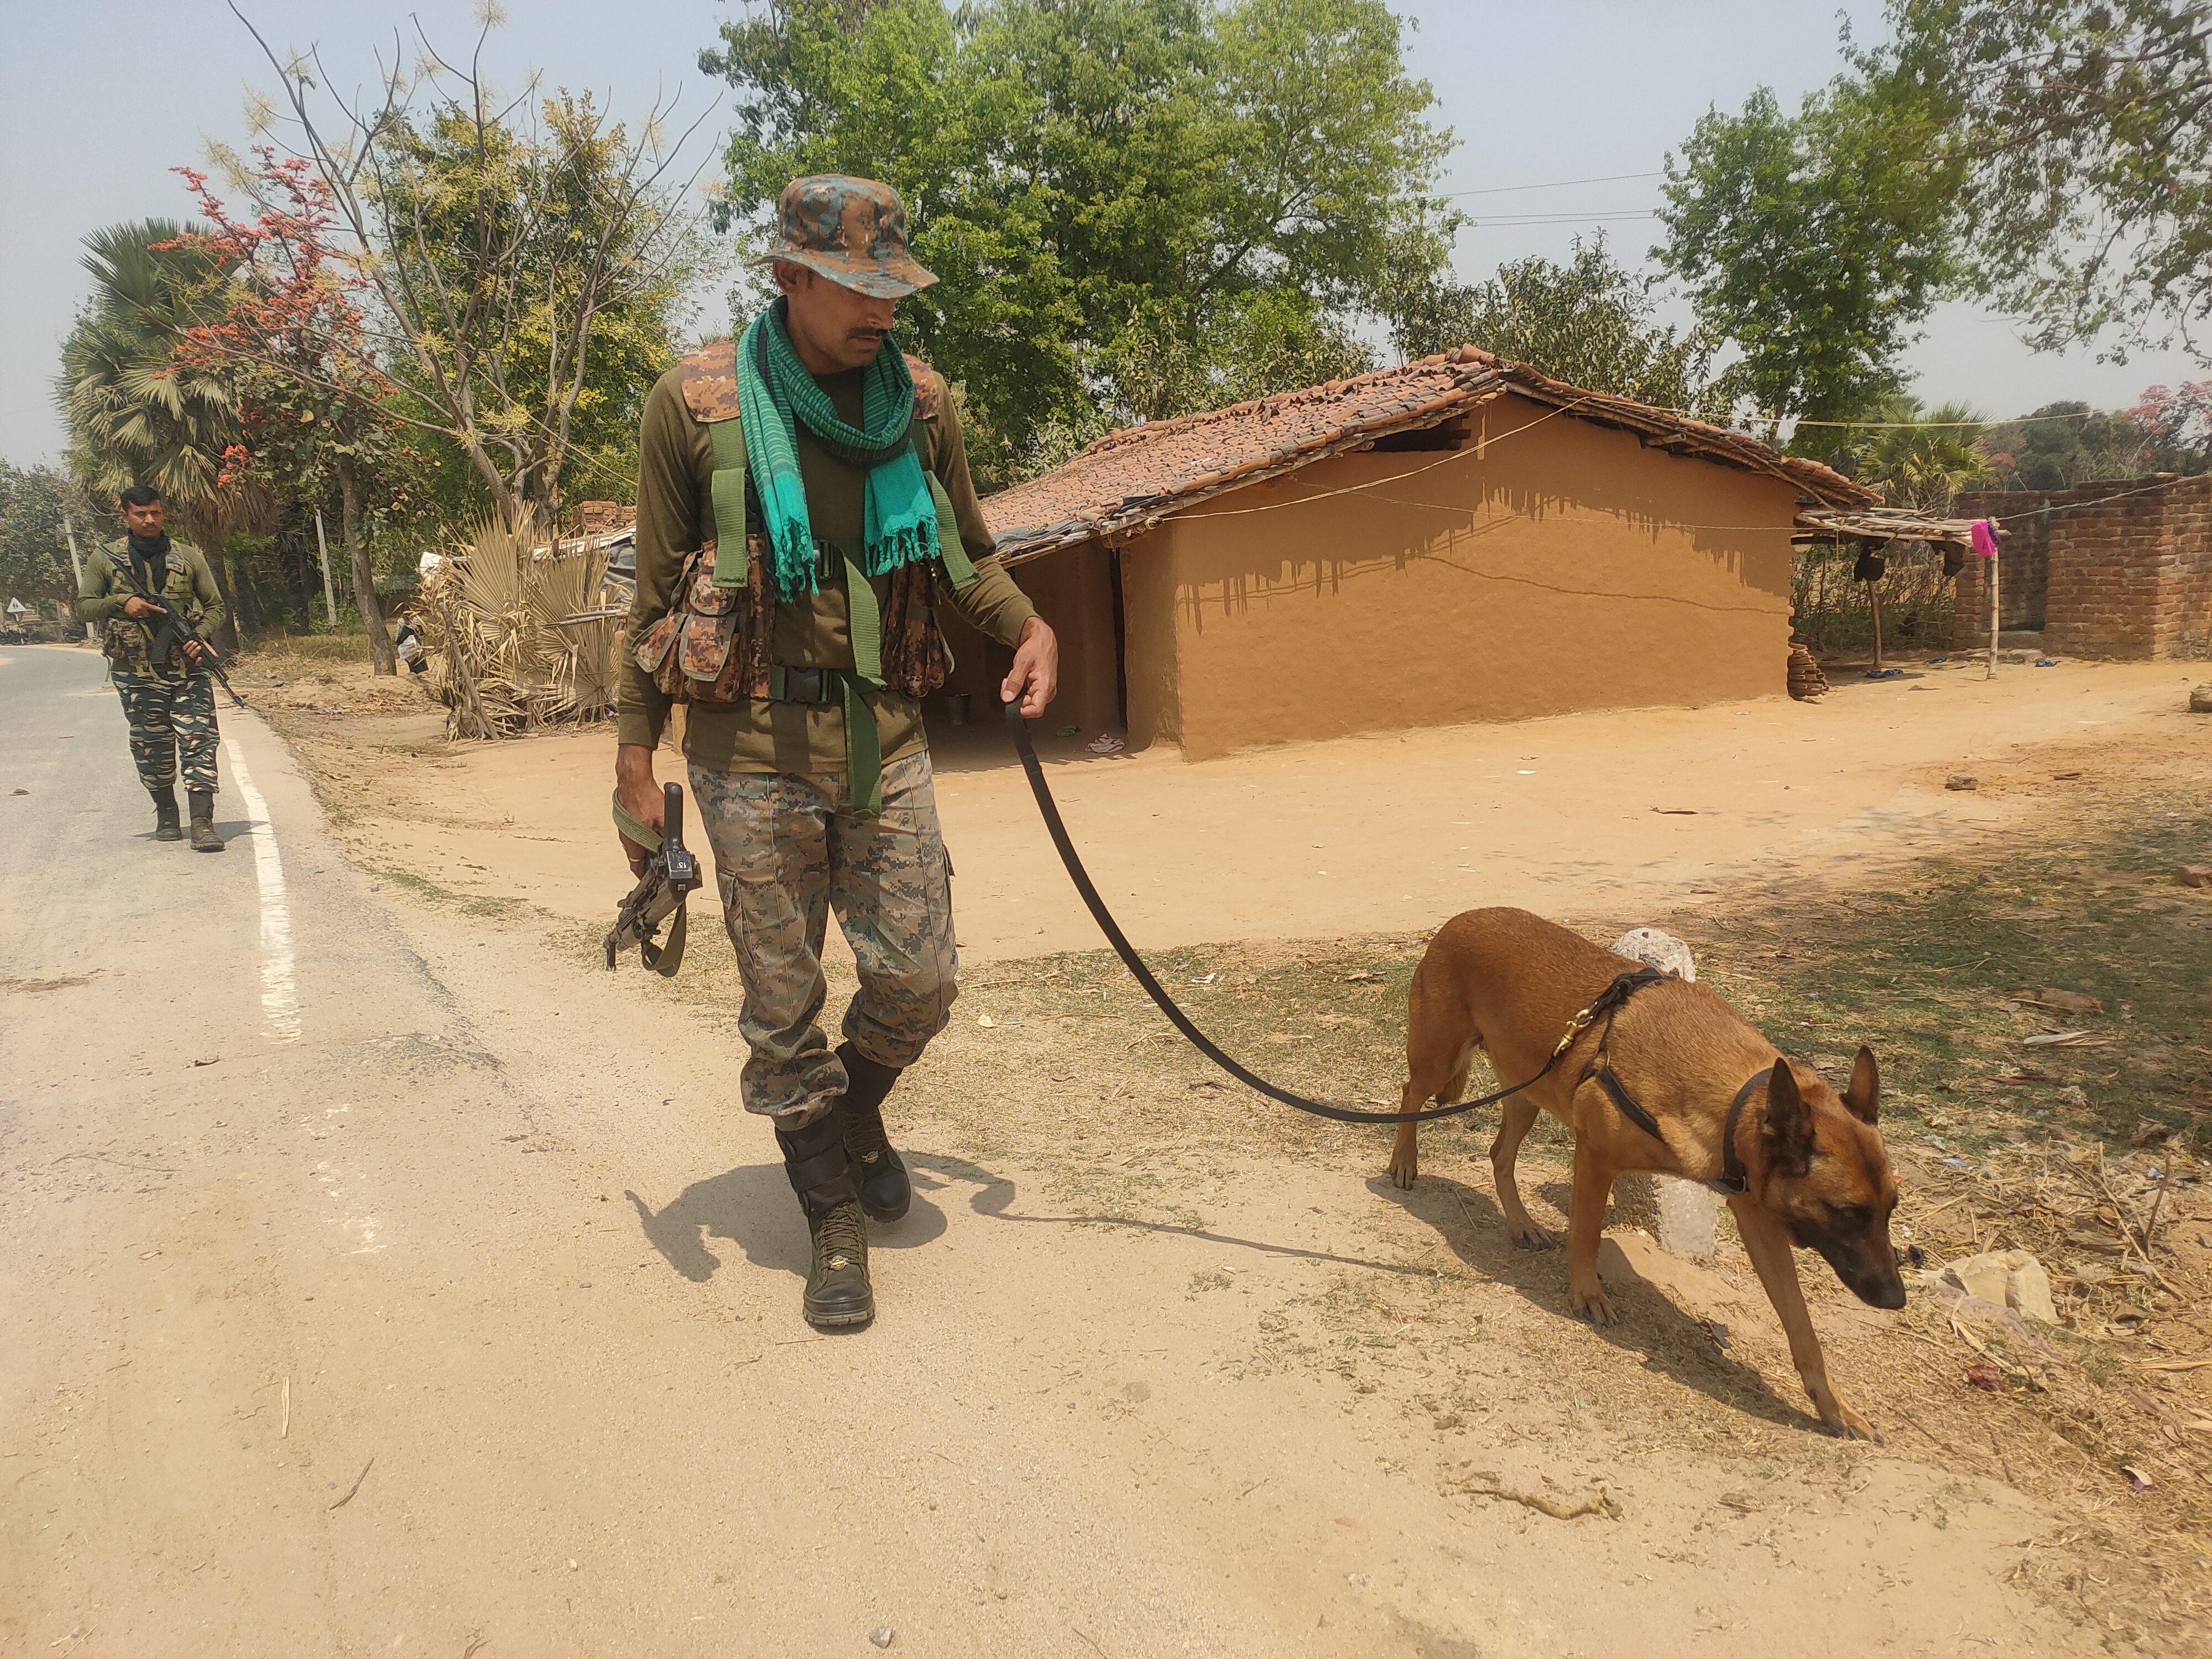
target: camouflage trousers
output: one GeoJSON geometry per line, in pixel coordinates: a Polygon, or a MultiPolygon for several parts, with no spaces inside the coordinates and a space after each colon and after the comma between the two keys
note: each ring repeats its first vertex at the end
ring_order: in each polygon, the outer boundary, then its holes
{"type": "Polygon", "coordinates": [[[740,1030],[750,1049],[740,1080],[746,1110],[782,1115],[788,1127],[824,1111],[848,1087],[845,1069],[818,1024],[828,994],[821,957],[832,909],[855,956],[859,988],[842,1021],[843,1035],[866,1059],[893,1068],[911,1066],[948,1021],[958,968],[951,916],[950,869],[938,818],[929,757],[925,750],[883,767],[883,816],[869,820],[853,812],[846,775],[733,774],[691,767],[691,791],[714,854],[719,891],[744,983],[740,1030]]]}
{"type": "Polygon", "coordinates": [[[112,674],[127,721],[130,750],[142,782],[150,793],[172,789],[180,766],[188,791],[216,792],[218,733],[212,677],[204,672],[173,678],[117,671],[112,674]]]}

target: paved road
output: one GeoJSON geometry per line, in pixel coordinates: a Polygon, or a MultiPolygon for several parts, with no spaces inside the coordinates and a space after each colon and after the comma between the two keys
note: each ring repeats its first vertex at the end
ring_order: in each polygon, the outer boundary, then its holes
{"type": "MultiPolygon", "coordinates": [[[[54,648],[0,656],[0,696],[11,739],[0,765],[0,1298],[14,1329],[0,1356],[0,1648],[10,1651],[455,1651],[482,1638],[492,1650],[865,1650],[869,1629],[894,1620],[906,1643],[1030,1651],[1070,1645],[1069,1622],[1115,1645],[1162,1651],[1280,1645],[1261,1585],[1225,1589],[1135,1521],[1127,1472],[1037,1435],[1018,1498],[997,1490],[1012,1451],[964,1353],[949,1366],[927,1319],[848,1345],[812,1342],[793,1313],[805,1237],[764,1136],[720,1103],[700,1121],[609,1113],[604,1145],[549,1128],[544,1088],[577,1103],[608,1094],[609,1060],[589,1017],[540,1006],[506,973],[457,971],[512,1028],[491,1054],[368,882],[338,855],[283,747],[252,719],[225,714],[221,856],[155,842],[98,658],[54,648]],[[718,1231],[761,1270],[714,1285],[718,1231]],[[1006,1579],[1048,1560],[1054,1597],[1015,1598],[1006,1579]],[[664,1181],[639,1174],[640,1132],[669,1149],[664,1181]],[[553,1082],[531,1050],[550,1035],[553,1082]]],[[[641,1095],[672,1092],[640,1056],[641,1095]]]]}
{"type": "MultiPolygon", "coordinates": [[[[0,1653],[860,1651],[880,1625],[900,1652],[1954,1651],[1968,1631],[2012,1651],[2080,1643],[2001,1580],[2038,1521],[2002,1492],[1961,1503],[1942,1474],[1903,1462],[1843,1464],[1800,1430],[1738,1413],[1747,1450],[1776,1461],[1725,1478],[1785,1483],[1768,1513],[1714,1510],[1711,1464],[1648,1440],[1649,1410],[1611,1424],[1560,1382],[1575,1364],[1636,1376],[1631,1353],[1504,1284],[1462,1275],[1436,1322],[1407,1324],[1403,1396],[1360,1391],[1280,1333],[1375,1286],[1430,1282],[1455,1220],[1381,1199],[1344,1170],[1148,1146],[1146,1160],[1205,1200],[1204,1226],[1101,1226],[1030,1173],[931,1119],[929,1073],[907,1085],[916,1209],[876,1243],[883,1316],[866,1334],[824,1340],[795,1317],[805,1238],[767,1133],[733,1109],[736,1041],[726,1021],[596,965],[564,929],[407,901],[340,857],[285,749],[252,719],[226,714],[222,856],[155,842],[99,659],[81,650],[0,651],[0,1653]],[[1446,1475],[1472,1457],[1528,1485],[1620,1493],[1629,1520],[1565,1523],[1451,1495],[1446,1475]],[[1431,1415],[1430,1390],[1480,1422],[1431,1415]]],[[[1067,1121],[1085,1097],[1037,1077],[1010,1089],[1007,1110],[1067,1121]]],[[[1654,1375],[1666,1412],[1738,1410],[1654,1375]]],[[[1127,1158],[1085,1173],[1110,1213],[1127,1158]]]]}

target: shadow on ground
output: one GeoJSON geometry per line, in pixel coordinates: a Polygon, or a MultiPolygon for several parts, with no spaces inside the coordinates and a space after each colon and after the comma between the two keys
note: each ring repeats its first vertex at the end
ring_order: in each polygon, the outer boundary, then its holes
{"type": "MultiPolygon", "coordinates": [[[[1646,1370],[1662,1374],[1723,1405],[1793,1429],[1822,1431],[1817,1416],[1778,1397],[1759,1370],[1723,1351],[1711,1331],[1658,1290],[1633,1277],[1608,1279],[1605,1286],[1620,1319],[1616,1325],[1592,1327],[1609,1345],[1638,1359],[1646,1370]]],[[[1412,1191],[1401,1191],[1386,1174],[1375,1176],[1366,1184],[1370,1191],[1436,1231],[1462,1263],[1489,1281],[1513,1288],[1534,1309],[1554,1318],[1582,1323],[1582,1316],[1569,1311],[1565,1243],[1554,1248],[1532,1250],[1514,1246],[1506,1234],[1504,1219],[1492,1196],[1446,1176],[1424,1171],[1412,1191]]],[[[1565,1196],[1564,1188],[1551,1183],[1540,1189],[1546,1199],[1565,1196]]]]}
{"type": "MultiPolygon", "coordinates": [[[[809,1263],[809,1235],[781,1164],[743,1166],[693,1182],[665,1207],[656,1209],[636,1191],[626,1190],[646,1239],[678,1273],[696,1283],[705,1283],[723,1264],[712,1243],[722,1239],[736,1245],[751,1264],[805,1277],[809,1263]]],[[[908,1249],[931,1243],[945,1231],[945,1212],[925,1194],[946,1184],[908,1158],[916,1196],[910,1212],[896,1224],[870,1223],[869,1243],[873,1250],[908,1249]]]]}

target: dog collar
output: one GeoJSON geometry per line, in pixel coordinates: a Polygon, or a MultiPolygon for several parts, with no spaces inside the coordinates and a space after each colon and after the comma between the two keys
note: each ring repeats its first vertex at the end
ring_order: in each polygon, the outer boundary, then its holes
{"type": "Polygon", "coordinates": [[[1741,1194],[1747,1189],[1747,1176],[1736,1149],[1737,1133],[1742,1111],[1753,1094],[1770,1079],[1773,1070],[1771,1066],[1753,1074],[1738,1090],[1727,1113],[1724,1124],[1723,1152],[1723,1171],[1720,1178],[1705,1183],[1712,1190],[1728,1195],[1741,1194]]]}

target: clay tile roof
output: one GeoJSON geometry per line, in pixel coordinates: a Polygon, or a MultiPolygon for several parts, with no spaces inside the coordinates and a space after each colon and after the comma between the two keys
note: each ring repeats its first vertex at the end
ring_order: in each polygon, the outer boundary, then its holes
{"type": "Polygon", "coordinates": [[[1393,433],[1434,427],[1511,392],[1553,405],[1574,417],[1636,431],[1645,444],[1784,478],[1821,507],[1841,507],[1876,504],[1881,497],[1821,465],[1782,455],[1753,438],[1627,399],[1578,388],[1469,345],[1393,368],[1179,418],[1121,429],[1098,440],[1060,467],[985,501],[984,514],[1009,563],[1018,563],[1091,538],[1145,529],[1161,517],[1224,491],[1286,473],[1393,433]]]}

